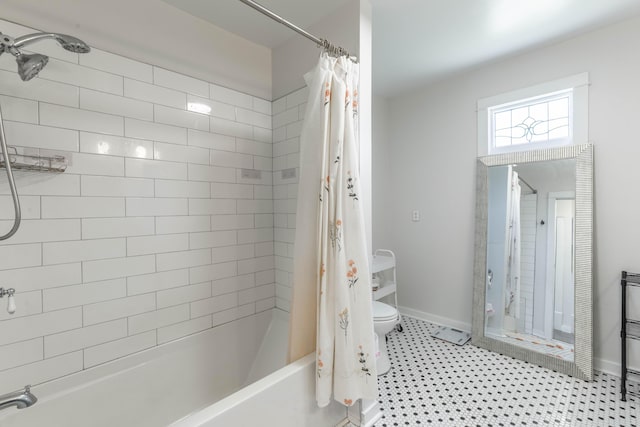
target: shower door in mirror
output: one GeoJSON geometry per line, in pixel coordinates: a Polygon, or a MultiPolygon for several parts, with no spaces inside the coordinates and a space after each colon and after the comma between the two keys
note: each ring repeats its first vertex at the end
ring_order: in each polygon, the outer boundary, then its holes
{"type": "Polygon", "coordinates": [[[591,378],[591,244],[592,146],[574,146],[566,148],[484,157],[478,161],[478,197],[476,233],[476,281],[474,291],[474,344],[582,377],[591,378]]]}

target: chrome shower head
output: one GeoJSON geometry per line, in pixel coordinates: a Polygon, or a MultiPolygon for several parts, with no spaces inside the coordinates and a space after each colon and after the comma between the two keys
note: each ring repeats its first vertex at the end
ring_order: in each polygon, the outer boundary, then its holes
{"type": "Polygon", "coordinates": [[[21,53],[16,56],[16,61],[18,65],[18,73],[23,81],[28,81],[35,77],[44,67],[48,61],[48,57],[44,55],[38,54],[27,54],[21,53]]]}
{"type": "Polygon", "coordinates": [[[44,67],[48,61],[48,57],[37,53],[31,54],[26,54],[21,51],[22,48],[32,43],[45,39],[54,39],[66,50],[76,53],[87,53],[91,50],[89,46],[81,40],[69,35],[54,33],[38,33],[30,34],[16,38],[15,39],[5,34],[0,33],[0,55],[5,52],[11,53],[15,57],[18,64],[18,72],[23,81],[28,81],[37,75],[44,67]]]}
{"type": "Polygon", "coordinates": [[[72,36],[67,35],[63,34],[54,34],[56,41],[65,49],[72,52],[77,53],[87,53],[91,51],[90,47],[86,43],[79,39],[72,36]]]}

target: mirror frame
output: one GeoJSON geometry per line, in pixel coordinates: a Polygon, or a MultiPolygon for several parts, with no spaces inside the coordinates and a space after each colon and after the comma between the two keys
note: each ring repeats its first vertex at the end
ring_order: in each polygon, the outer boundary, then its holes
{"type": "Polygon", "coordinates": [[[475,249],[472,325],[472,344],[483,348],[535,364],[588,381],[593,380],[592,312],[593,204],[593,144],[584,144],[557,148],[501,154],[477,158],[475,249]],[[576,162],[575,263],[575,329],[574,362],[564,360],[485,336],[485,308],[486,280],[488,200],[488,167],[495,166],[557,160],[574,158],[576,162]]]}

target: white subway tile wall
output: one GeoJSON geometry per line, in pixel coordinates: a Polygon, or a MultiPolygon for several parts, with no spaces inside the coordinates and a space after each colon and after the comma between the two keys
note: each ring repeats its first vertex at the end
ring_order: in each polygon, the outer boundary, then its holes
{"type": "MultiPolygon", "coordinates": [[[[15,172],[24,220],[17,235],[0,243],[0,286],[16,288],[17,312],[12,316],[4,310],[5,299],[0,301],[0,393],[50,380],[277,306],[287,310],[292,237],[278,230],[294,227],[295,194],[281,186],[295,185],[296,180],[280,181],[280,169],[291,167],[286,156],[297,156],[297,135],[286,133],[303,115],[299,104],[287,105],[279,133],[285,136],[278,147],[287,147],[274,177],[274,149],[272,141],[272,102],[97,49],[86,55],[70,54],[53,45],[46,53],[53,57],[38,78],[28,83],[20,82],[12,59],[5,55],[0,59],[0,99],[8,142],[26,154],[54,152],[65,156],[70,164],[64,173],[15,172]],[[188,110],[192,103],[208,105],[212,110],[206,115],[188,110]],[[289,237],[274,246],[274,236],[289,237]],[[276,264],[288,270],[276,271],[276,264]],[[276,220],[282,225],[273,231],[276,220]]],[[[0,170],[0,234],[11,226],[13,211],[4,172],[0,170]]],[[[32,32],[26,28],[0,20],[5,30],[15,36],[32,32]]]]}
{"type": "MultiPolygon", "coordinates": [[[[247,209],[256,209],[260,212],[273,208],[273,236],[267,235],[271,230],[264,228],[243,231],[239,236],[239,243],[250,242],[256,243],[274,241],[273,247],[275,266],[275,298],[277,307],[288,312],[290,308],[293,268],[294,240],[296,217],[297,187],[299,172],[299,143],[308,95],[308,88],[303,88],[277,100],[272,103],[273,125],[273,144],[269,148],[273,150],[273,177],[272,198],[265,200],[251,200],[243,207],[247,209]],[[283,178],[283,170],[295,169],[295,174],[290,177],[283,178]],[[272,203],[272,206],[262,205],[261,202],[272,203]]],[[[248,295],[260,295],[261,291],[255,289],[248,289],[248,295]]],[[[255,146],[255,142],[242,142],[247,146],[255,146]]],[[[256,303],[257,308],[263,303],[256,303]]],[[[268,281],[270,277],[261,278],[268,281]]]]}

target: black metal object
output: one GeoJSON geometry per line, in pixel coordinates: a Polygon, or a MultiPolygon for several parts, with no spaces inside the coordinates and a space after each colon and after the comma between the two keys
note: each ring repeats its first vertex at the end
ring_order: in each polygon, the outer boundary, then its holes
{"type": "Polygon", "coordinates": [[[630,273],[626,271],[622,271],[621,276],[622,299],[621,300],[621,329],[620,333],[621,341],[621,400],[626,401],[627,395],[640,397],[640,392],[627,391],[627,381],[629,373],[640,378],[640,371],[632,370],[627,367],[627,339],[633,339],[640,340],[640,320],[632,319],[627,318],[626,308],[627,304],[627,292],[628,286],[636,287],[640,287],[640,274],[636,273],[630,273]]]}

